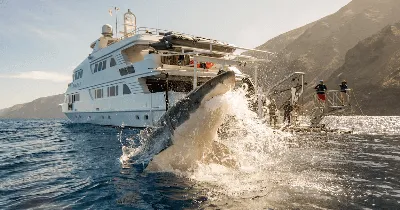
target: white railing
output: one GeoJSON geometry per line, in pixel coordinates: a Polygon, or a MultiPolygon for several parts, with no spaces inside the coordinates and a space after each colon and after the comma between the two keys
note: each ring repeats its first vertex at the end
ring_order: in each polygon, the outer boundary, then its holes
{"type": "Polygon", "coordinates": [[[327,100],[323,101],[319,99],[317,94],[315,94],[314,99],[314,103],[316,107],[325,108],[323,107],[334,108],[332,109],[338,108],[342,108],[349,105],[350,103],[350,94],[352,90],[350,89],[346,89],[346,92],[342,92],[339,90],[330,90],[326,91],[325,95],[326,99],[327,100]]]}
{"type": "Polygon", "coordinates": [[[146,27],[138,27],[135,32],[135,34],[149,34],[149,33],[157,35],[163,35],[163,34],[171,32],[177,35],[188,36],[192,37],[206,40],[221,44],[228,45],[235,47],[234,45],[228,43],[223,41],[217,40],[212,39],[198,36],[190,34],[188,34],[171,30],[162,29],[146,27]]]}
{"type": "MultiPolygon", "coordinates": [[[[129,37],[136,34],[145,34],[164,35],[165,33],[169,33],[171,32],[176,35],[179,35],[193,37],[199,39],[207,40],[215,44],[225,45],[233,47],[237,49],[260,52],[266,53],[271,55],[275,54],[274,53],[266,51],[254,49],[239,47],[235,45],[228,43],[224,41],[207,38],[194,35],[175,31],[171,30],[155,28],[147,27],[137,27],[135,31],[129,33],[128,32],[126,37],[129,37]]],[[[123,39],[123,37],[120,38],[123,39]]]]}

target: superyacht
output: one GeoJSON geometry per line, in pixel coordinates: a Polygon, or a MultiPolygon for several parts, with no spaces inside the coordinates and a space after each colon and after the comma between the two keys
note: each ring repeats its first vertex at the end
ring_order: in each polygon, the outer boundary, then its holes
{"type": "Polygon", "coordinates": [[[121,37],[115,37],[112,26],[107,24],[102,27],[102,36],[89,45],[93,50],[84,61],[75,68],[72,75],[73,81],[69,84],[65,94],[65,100],[61,105],[63,113],[74,123],[87,123],[116,126],[143,127],[152,127],[167,110],[191,91],[208,80],[216,76],[221,71],[235,71],[237,86],[250,90],[254,90],[253,84],[247,75],[244,74],[238,69],[248,63],[258,61],[254,57],[235,55],[235,50],[254,50],[242,48],[217,40],[166,30],[136,26],[136,17],[129,9],[124,15],[124,25],[121,37]]]}

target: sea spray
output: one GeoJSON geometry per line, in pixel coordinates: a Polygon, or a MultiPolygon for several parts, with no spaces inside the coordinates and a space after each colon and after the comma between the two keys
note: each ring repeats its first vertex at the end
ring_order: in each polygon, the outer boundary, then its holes
{"type": "MultiPolygon", "coordinates": [[[[229,158],[237,162],[236,167],[230,167],[214,162],[206,161],[202,158],[190,160],[194,166],[187,170],[168,168],[168,171],[190,179],[201,189],[206,189],[207,197],[212,201],[224,200],[224,198],[245,199],[260,196],[268,202],[281,202],[288,198],[289,194],[298,191],[311,194],[319,194],[323,192],[340,192],[340,187],[330,183],[337,178],[332,174],[313,170],[313,165],[323,161],[323,157],[311,150],[299,147],[301,143],[297,135],[272,129],[249,108],[246,96],[239,89],[214,98],[204,104],[207,111],[223,110],[223,123],[212,140],[225,146],[229,151],[229,158]]],[[[206,147],[190,149],[203,149],[205,153],[212,151],[206,147]]],[[[193,152],[188,149],[182,148],[184,152],[189,154],[193,152]]],[[[140,148],[141,147],[131,149],[131,155],[140,148]]],[[[170,157],[169,161],[173,161],[177,157],[170,157]]]]}

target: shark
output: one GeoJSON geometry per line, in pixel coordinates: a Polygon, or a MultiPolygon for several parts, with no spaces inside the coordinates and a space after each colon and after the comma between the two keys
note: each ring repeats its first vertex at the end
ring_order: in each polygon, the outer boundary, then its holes
{"type": "Polygon", "coordinates": [[[197,88],[193,90],[185,97],[179,101],[166,112],[164,114],[157,123],[155,127],[142,130],[140,136],[142,144],[136,148],[122,148],[124,154],[129,153],[129,157],[130,161],[139,162],[146,164],[145,170],[154,171],[177,170],[189,170],[194,168],[198,162],[214,163],[230,167],[237,167],[237,161],[233,158],[229,149],[218,140],[218,129],[223,124],[225,106],[221,106],[216,103],[207,106],[207,102],[232,90],[235,86],[235,73],[232,71],[225,71],[212,78],[197,88]]]}

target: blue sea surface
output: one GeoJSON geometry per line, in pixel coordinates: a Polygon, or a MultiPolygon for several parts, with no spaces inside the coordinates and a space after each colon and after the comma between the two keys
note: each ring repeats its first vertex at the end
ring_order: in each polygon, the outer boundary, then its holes
{"type": "MultiPolygon", "coordinates": [[[[400,209],[400,134],[396,133],[400,125],[388,131],[388,127],[382,127],[382,132],[375,129],[374,133],[362,132],[347,134],[299,134],[285,157],[293,161],[302,158],[306,160],[308,154],[312,162],[295,162],[283,172],[267,171],[264,179],[269,179],[268,173],[283,178],[269,182],[250,196],[233,196],[228,194],[214,195],[208,193],[218,186],[199,182],[189,177],[167,172],[150,173],[144,172],[141,166],[124,167],[119,160],[122,154],[121,141],[138,133],[138,129],[119,128],[85,124],[73,124],[65,120],[0,120],[0,209],[215,209],[322,209],[400,209]],[[319,191],[311,192],[304,188],[297,188],[302,181],[306,180],[308,185],[322,186],[319,191]],[[328,181],[311,178],[313,172],[330,175],[324,177],[336,177],[328,181]],[[301,175],[295,180],[290,174],[301,175]],[[312,173],[303,173],[311,169],[312,173]]],[[[378,127],[383,119],[369,118],[358,127],[364,128],[365,122],[378,127]]],[[[248,186],[264,185],[262,179],[248,186]]],[[[394,123],[400,123],[400,117],[390,118],[394,123]]],[[[350,119],[349,123],[355,124],[360,119],[350,119]]],[[[243,181],[247,184],[252,181],[251,177],[243,181]]]]}
{"type": "MultiPolygon", "coordinates": [[[[71,209],[121,209],[133,207],[139,209],[179,209],[196,207],[197,199],[204,199],[196,197],[196,192],[191,192],[190,187],[184,180],[170,173],[141,173],[142,169],[130,168],[126,169],[122,168],[119,159],[122,153],[119,132],[118,128],[84,124],[76,125],[63,120],[1,120],[0,125],[0,209],[60,209],[64,208],[71,209]]],[[[124,132],[134,134],[138,129],[124,132]]]]}

